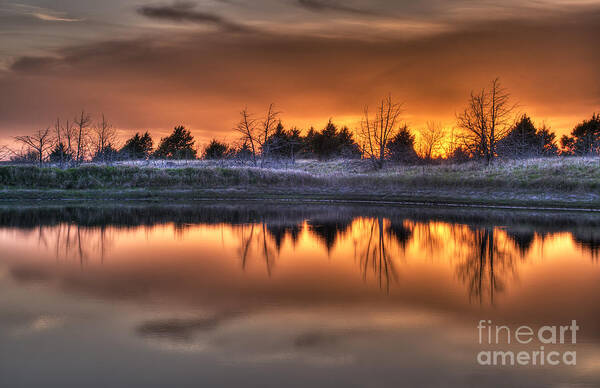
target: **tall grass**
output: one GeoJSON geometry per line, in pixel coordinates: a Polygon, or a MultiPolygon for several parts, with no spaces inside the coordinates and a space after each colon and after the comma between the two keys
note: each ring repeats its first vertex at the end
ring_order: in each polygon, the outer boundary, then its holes
{"type": "Polygon", "coordinates": [[[368,161],[333,161],[329,162],[301,161],[286,168],[258,168],[221,163],[197,161],[187,165],[166,167],[127,165],[108,166],[88,165],[68,169],[52,168],[40,168],[32,166],[0,166],[0,187],[7,188],[43,189],[103,189],[138,188],[213,189],[236,187],[264,187],[294,190],[298,188],[351,190],[356,189],[362,190],[428,188],[466,188],[486,190],[499,189],[508,190],[512,189],[549,190],[563,192],[594,192],[600,190],[600,158],[545,158],[498,162],[489,166],[473,162],[460,164],[411,166],[389,166],[381,170],[372,170],[368,161]]]}

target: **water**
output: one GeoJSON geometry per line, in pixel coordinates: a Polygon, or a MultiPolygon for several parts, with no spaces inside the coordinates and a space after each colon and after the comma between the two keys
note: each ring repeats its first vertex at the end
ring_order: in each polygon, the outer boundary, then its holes
{"type": "Polygon", "coordinates": [[[0,386],[94,387],[207,386],[306,387],[529,386],[600,386],[600,282],[598,217],[582,213],[576,215],[447,209],[420,209],[306,205],[239,205],[207,206],[89,207],[2,209],[0,217],[0,386]],[[496,366],[478,365],[478,352],[491,349],[535,351],[541,343],[480,345],[477,325],[481,319],[515,330],[519,326],[568,325],[575,319],[580,328],[576,344],[545,345],[546,350],[576,351],[576,365],[496,366]]]}

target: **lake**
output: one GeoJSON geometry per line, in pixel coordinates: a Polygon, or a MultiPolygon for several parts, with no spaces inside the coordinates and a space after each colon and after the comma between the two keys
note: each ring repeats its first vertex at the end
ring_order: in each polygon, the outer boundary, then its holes
{"type": "Polygon", "coordinates": [[[0,387],[181,387],[190,386],[303,387],[454,387],[471,386],[600,387],[600,214],[473,209],[421,208],[307,204],[220,203],[200,204],[129,206],[4,207],[0,212],[0,387]],[[481,352],[501,350],[530,354],[543,348],[546,354],[554,350],[558,365],[543,364],[481,364],[481,352]],[[519,327],[567,326],[574,320],[579,328],[574,344],[569,334],[565,343],[542,343],[538,336],[524,345],[513,335],[519,327]],[[488,342],[488,327],[505,326],[497,343],[488,342]],[[576,365],[563,362],[564,352],[576,353],[576,365]]]}

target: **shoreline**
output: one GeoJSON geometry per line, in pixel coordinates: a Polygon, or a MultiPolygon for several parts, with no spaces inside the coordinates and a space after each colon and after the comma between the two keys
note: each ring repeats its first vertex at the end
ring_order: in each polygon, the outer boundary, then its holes
{"type": "Polygon", "coordinates": [[[538,193],[514,192],[489,193],[482,191],[461,192],[444,190],[415,190],[415,192],[386,193],[382,192],[348,192],[296,190],[259,190],[252,188],[227,189],[179,189],[175,190],[155,189],[94,189],[72,190],[40,189],[0,189],[0,206],[25,206],[29,204],[52,204],[91,203],[105,204],[109,202],[120,201],[131,204],[135,202],[151,204],[187,204],[197,202],[203,203],[212,202],[287,203],[346,204],[370,206],[467,208],[479,208],[505,210],[563,211],[600,213],[600,199],[595,195],[585,195],[575,196],[571,194],[569,199],[564,199],[564,193],[545,193],[542,199],[538,193]]]}

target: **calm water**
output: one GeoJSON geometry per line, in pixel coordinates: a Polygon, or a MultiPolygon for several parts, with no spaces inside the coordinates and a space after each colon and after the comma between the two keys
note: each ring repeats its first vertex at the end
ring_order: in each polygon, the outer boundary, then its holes
{"type": "MultiPolygon", "coordinates": [[[[408,209],[305,206],[220,205],[131,208],[69,208],[5,209],[0,212],[0,386],[101,387],[163,386],[350,387],[487,386],[600,387],[600,235],[599,220],[590,215],[512,213],[434,209],[408,209]],[[477,354],[488,347],[479,343],[477,324],[482,319],[515,328],[519,326],[566,325],[578,320],[577,344],[556,345],[558,351],[576,350],[577,366],[479,366],[477,354]]],[[[532,350],[541,344],[526,346],[502,344],[491,348],[532,350]]]]}

